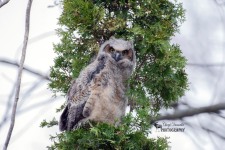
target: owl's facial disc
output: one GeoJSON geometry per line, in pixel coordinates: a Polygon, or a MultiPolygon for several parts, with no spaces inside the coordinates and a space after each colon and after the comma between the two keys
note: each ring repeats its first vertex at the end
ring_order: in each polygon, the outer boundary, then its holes
{"type": "Polygon", "coordinates": [[[133,50],[131,49],[126,49],[122,51],[122,55],[124,59],[125,58],[131,61],[133,61],[133,50]]]}
{"type": "Polygon", "coordinates": [[[116,62],[117,62],[123,59],[127,59],[131,61],[133,61],[133,53],[132,49],[118,50],[116,50],[108,44],[104,47],[104,51],[112,56],[112,59],[113,57],[116,62]]]}

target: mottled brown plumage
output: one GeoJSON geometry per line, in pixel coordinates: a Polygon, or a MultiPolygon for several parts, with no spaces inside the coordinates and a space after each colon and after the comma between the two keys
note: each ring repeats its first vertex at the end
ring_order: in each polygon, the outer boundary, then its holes
{"type": "Polygon", "coordinates": [[[59,126],[61,131],[66,130],[70,130],[89,120],[97,122],[103,122],[113,124],[115,125],[120,123],[121,117],[125,116],[125,111],[127,104],[127,98],[125,94],[127,88],[126,84],[126,80],[130,77],[135,66],[136,59],[134,50],[132,42],[127,41],[120,39],[110,38],[109,40],[102,44],[97,57],[95,61],[90,64],[82,71],[77,79],[73,81],[67,95],[67,105],[62,114],[60,118],[59,126]]]}

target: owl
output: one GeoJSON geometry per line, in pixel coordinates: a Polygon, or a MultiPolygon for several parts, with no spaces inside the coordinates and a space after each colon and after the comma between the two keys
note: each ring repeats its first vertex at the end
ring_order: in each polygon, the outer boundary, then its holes
{"type": "Polygon", "coordinates": [[[126,41],[122,39],[117,39],[112,36],[109,40],[102,44],[95,60],[85,68],[81,72],[77,79],[73,81],[67,94],[67,104],[63,112],[60,117],[59,124],[59,129],[62,131],[67,130],[71,130],[76,128],[83,123],[88,121],[101,122],[117,125],[120,123],[121,119],[125,114],[125,110],[127,105],[127,101],[126,92],[127,88],[126,81],[131,75],[135,67],[136,57],[132,41],[126,41]]]}

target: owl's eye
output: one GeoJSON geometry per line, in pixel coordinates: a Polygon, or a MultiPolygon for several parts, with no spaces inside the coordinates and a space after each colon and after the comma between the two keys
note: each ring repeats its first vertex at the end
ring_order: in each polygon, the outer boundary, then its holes
{"type": "Polygon", "coordinates": [[[122,50],[122,55],[128,55],[129,51],[130,50],[124,50],[123,52],[122,50]]]}
{"type": "Polygon", "coordinates": [[[116,50],[112,47],[110,47],[109,50],[110,53],[114,52],[116,50]]]}

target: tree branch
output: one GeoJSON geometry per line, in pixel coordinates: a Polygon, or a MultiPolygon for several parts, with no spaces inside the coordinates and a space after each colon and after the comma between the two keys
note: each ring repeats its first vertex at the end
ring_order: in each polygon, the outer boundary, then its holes
{"type": "Polygon", "coordinates": [[[2,116],[4,116],[0,123],[0,131],[1,129],[1,128],[6,121],[8,116],[9,111],[10,112],[12,104],[12,99],[14,95],[15,87],[15,85],[14,85],[12,90],[11,91],[7,101],[7,103],[4,115],[2,116]]]}
{"type": "MultiPolygon", "coordinates": [[[[40,77],[46,80],[51,81],[51,79],[47,76],[40,73],[32,69],[27,67],[23,67],[23,69],[30,73],[40,77]]],[[[15,67],[20,67],[19,63],[11,61],[5,59],[1,59],[0,57],[0,63],[4,63],[10,65],[17,66],[15,67]]]]}
{"type": "Polygon", "coordinates": [[[171,114],[160,116],[156,119],[151,121],[151,123],[156,122],[154,121],[167,120],[172,120],[181,119],[183,118],[192,116],[204,113],[217,113],[221,110],[225,110],[225,103],[221,103],[217,104],[209,106],[197,108],[191,108],[187,110],[179,111],[178,111],[173,114],[171,114]]]}
{"type": "Polygon", "coordinates": [[[25,27],[25,31],[23,45],[22,52],[18,74],[16,86],[16,90],[14,102],[12,111],[10,127],[9,128],[6,140],[4,145],[3,150],[7,150],[8,145],[11,137],[15,122],[16,112],[17,107],[17,103],[19,99],[20,89],[22,75],[23,67],[25,59],[27,46],[29,33],[30,19],[30,13],[32,2],[34,0],[29,0],[27,5],[26,14],[25,27]]]}
{"type": "Polygon", "coordinates": [[[11,0],[4,0],[6,1],[2,0],[4,1],[0,1],[0,8],[9,2],[11,0]]]}
{"type": "Polygon", "coordinates": [[[188,66],[199,67],[224,67],[225,65],[225,63],[219,63],[205,64],[191,63],[187,63],[188,66]]]}

